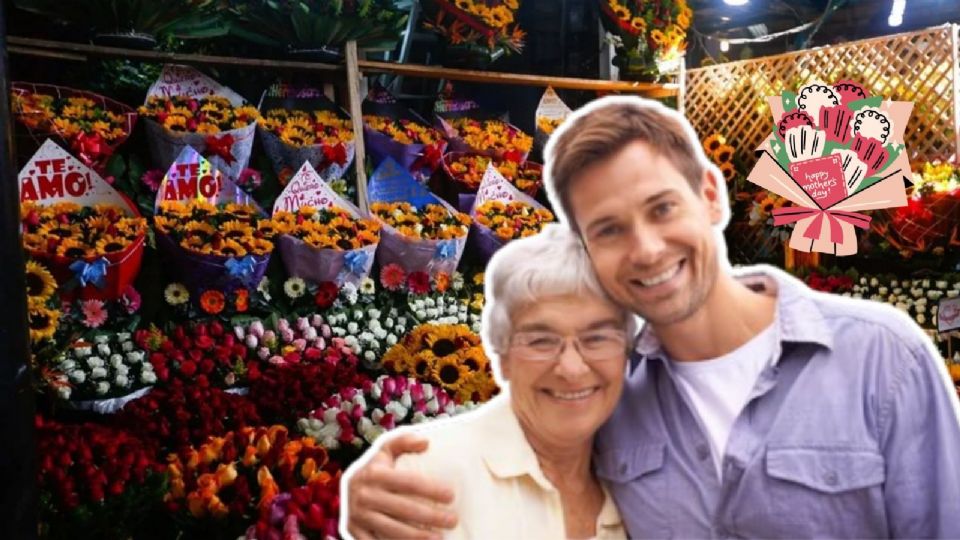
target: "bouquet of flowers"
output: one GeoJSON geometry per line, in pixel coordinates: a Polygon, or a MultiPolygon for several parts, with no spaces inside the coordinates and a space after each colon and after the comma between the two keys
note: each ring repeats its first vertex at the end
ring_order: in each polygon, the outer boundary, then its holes
{"type": "Polygon", "coordinates": [[[573,111],[560,98],[552,87],[548,87],[541,98],[535,113],[535,122],[536,126],[535,141],[540,149],[544,148],[549,137],[556,129],[573,111]]]}
{"type": "Polygon", "coordinates": [[[365,144],[373,160],[374,166],[378,167],[389,158],[393,159],[418,180],[429,178],[437,169],[448,144],[441,132],[429,126],[428,122],[411,110],[397,103],[394,97],[385,90],[373,88],[362,105],[363,113],[365,144]]]}
{"type": "Polygon", "coordinates": [[[155,327],[137,330],[134,334],[134,341],[149,354],[148,358],[160,383],[166,383],[177,379],[203,388],[214,386],[225,388],[237,386],[248,381],[254,381],[260,377],[260,367],[256,358],[250,358],[247,347],[217,321],[213,321],[175,326],[168,335],[155,327]]]}
{"type": "Polygon", "coordinates": [[[163,480],[162,468],[155,460],[153,450],[141,440],[125,432],[92,423],[66,425],[37,416],[36,426],[41,535],[47,538],[83,538],[130,537],[150,511],[153,504],[161,498],[163,480]]]}
{"type": "Polygon", "coordinates": [[[453,46],[465,47],[470,58],[479,56],[482,64],[495,60],[505,54],[522,52],[526,33],[517,25],[517,14],[521,0],[429,0],[424,2],[423,6],[426,11],[425,27],[444,37],[453,46]]]}
{"type": "Polygon", "coordinates": [[[236,93],[190,67],[171,65],[165,65],[161,75],[148,92],[145,104],[139,108],[140,115],[145,117],[151,153],[156,167],[166,170],[179,157],[187,145],[204,155],[219,170],[235,181],[247,166],[252,149],[256,126],[260,117],[259,111],[236,93]]]}
{"type": "Polygon", "coordinates": [[[628,79],[649,78],[654,80],[663,74],[676,70],[676,64],[686,47],[686,33],[692,22],[692,11],[685,0],[663,0],[640,3],[630,3],[619,0],[599,0],[602,15],[601,20],[606,30],[612,37],[617,54],[613,62],[628,79]]]}
{"type": "Polygon", "coordinates": [[[795,224],[789,247],[803,252],[818,251],[842,256],[855,253],[857,249],[855,227],[868,229],[871,217],[851,211],[903,206],[908,204],[902,181],[911,178],[910,167],[902,141],[912,104],[908,102],[884,102],[881,96],[869,97],[863,87],[854,82],[840,81],[833,85],[815,82],[802,86],[797,93],[788,92],[767,99],[775,119],[779,119],[775,132],[760,148],[761,156],[748,180],[798,205],[774,210],[775,225],[795,224]]]}
{"type": "Polygon", "coordinates": [[[371,204],[371,212],[385,224],[404,236],[412,239],[435,240],[448,240],[463,237],[468,233],[468,227],[471,222],[469,216],[458,212],[454,212],[440,204],[428,204],[419,209],[408,202],[398,202],[392,203],[376,202],[371,204]]]}
{"type": "Polygon", "coordinates": [[[145,351],[137,347],[128,332],[97,335],[92,343],[82,340],[74,342],[62,356],[59,363],[51,366],[53,370],[66,376],[68,392],[60,393],[60,397],[71,400],[74,407],[81,409],[90,409],[102,414],[110,414],[122,408],[125,403],[146,393],[150,387],[158,381],[152,365],[146,359],[145,351]]]}
{"type": "Polygon", "coordinates": [[[291,437],[284,426],[275,425],[270,427],[246,427],[209,439],[198,447],[185,448],[168,457],[169,490],[163,498],[171,511],[191,521],[197,532],[204,532],[203,537],[236,537],[248,530],[249,516],[270,510],[277,495],[305,486],[338,484],[340,473],[338,465],[330,461],[325,449],[307,437],[291,437]]]}
{"type": "Polygon", "coordinates": [[[737,169],[733,162],[735,152],[735,148],[727,144],[727,139],[721,134],[715,133],[703,141],[702,145],[705,153],[718,167],[726,182],[729,183],[737,177],[737,169]]]}
{"type": "Polygon", "coordinates": [[[958,242],[957,214],[960,207],[960,176],[950,163],[928,163],[924,164],[922,172],[913,176],[914,185],[909,190],[907,205],[896,209],[885,209],[883,219],[877,220],[876,228],[892,246],[901,251],[914,252],[926,252],[938,247],[943,248],[958,242]]]}
{"type": "Polygon", "coordinates": [[[115,299],[132,284],[139,271],[146,237],[147,225],[133,204],[82,163],[48,139],[20,172],[21,224],[24,246],[30,256],[47,265],[61,287],[61,295],[70,300],[75,296],[105,300],[115,299]]]}
{"type": "Polygon", "coordinates": [[[406,293],[405,311],[409,313],[412,320],[421,324],[429,323],[454,325],[463,324],[470,326],[475,333],[479,333],[483,299],[483,292],[476,292],[477,287],[482,291],[482,274],[475,275],[473,284],[468,286],[462,273],[456,272],[451,276],[442,272],[435,274],[432,278],[424,272],[414,272],[408,275],[399,265],[392,264],[384,267],[381,272],[381,284],[389,291],[406,293]]]}
{"type": "Polygon", "coordinates": [[[340,339],[363,363],[364,367],[371,369],[378,369],[380,359],[389,347],[394,346],[406,332],[410,324],[408,315],[397,307],[390,305],[390,301],[375,293],[372,280],[368,280],[359,290],[348,283],[342,288],[335,307],[327,317],[333,337],[340,339]]]}
{"type": "Polygon", "coordinates": [[[247,194],[217,171],[211,169],[211,165],[188,146],[167,173],[157,194],[154,224],[160,249],[172,262],[171,266],[176,277],[195,293],[207,289],[229,291],[241,287],[251,288],[262,279],[274,247],[273,239],[276,233],[273,224],[247,194]]]}
{"type": "Polygon", "coordinates": [[[206,441],[208,437],[249,426],[260,425],[260,418],[253,403],[246,397],[229,393],[219,389],[188,384],[175,379],[167,388],[157,389],[149,394],[127,403],[116,417],[116,425],[146,441],[150,441],[163,451],[174,451],[206,441]]]}
{"type": "Polygon", "coordinates": [[[511,124],[499,119],[488,119],[482,120],[462,116],[448,119],[440,118],[439,120],[451,142],[451,151],[460,152],[467,152],[490,156],[501,160],[512,161],[519,164],[524,162],[533,146],[533,138],[511,124]]]}
{"type": "Polygon", "coordinates": [[[493,158],[487,155],[452,152],[445,155],[443,161],[444,172],[460,187],[463,192],[476,192],[491,161],[501,175],[512,183],[516,188],[532,197],[536,195],[542,185],[542,165],[531,161],[520,163],[510,160],[493,158]]]}
{"type": "MultiPolygon", "coordinates": [[[[62,314],[58,307],[60,303],[56,295],[57,285],[53,276],[45,266],[38,262],[27,259],[25,267],[25,277],[28,306],[28,326],[32,349],[37,349],[40,345],[53,339],[59,327],[59,321],[62,314]]],[[[58,385],[57,390],[65,400],[69,396],[69,387],[65,385],[58,385]]]]}
{"type": "Polygon", "coordinates": [[[485,402],[498,392],[487,358],[482,348],[479,336],[464,325],[445,325],[425,324],[417,327],[386,353],[382,360],[383,367],[389,372],[414,378],[437,386],[449,392],[460,401],[485,402]]]}
{"type": "Polygon", "coordinates": [[[330,451],[338,450],[343,447],[352,449],[357,455],[371,445],[380,435],[401,425],[421,423],[436,418],[450,417],[473,409],[476,405],[471,402],[458,404],[443,390],[431,384],[397,375],[384,375],[360,388],[344,388],[326,400],[323,406],[297,421],[298,429],[330,451]]]}
{"type": "Polygon", "coordinates": [[[279,242],[284,263],[289,274],[318,283],[333,282],[338,285],[348,282],[355,285],[367,276],[373,263],[375,252],[380,239],[378,221],[365,218],[360,210],[332,190],[314,170],[309,163],[305,163],[276,200],[273,217],[274,227],[280,235],[279,242]]]}
{"type": "Polygon", "coordinates": [[[538,234],[546,224],[555,220],[553,214],[545,208],[537,208],[523,201],[504,202],[499,200],[490,200],[478,206],[474,211],[474,218],[477,224],[492,230],[498,239],[504,242],[519,238],[538,234]]]}
{"type": "Polygon", "coordinates": [[[337,178],[341,177],[353,161],[355,148],[353,126],[348,114],[328,100],[320,91],[310,88],[296,88],[279,83],[270,87],[261,99],[260,110],[264,112],[259,122],[259,130],[265,149],[273,164],[274,170],[279,176],[285,169],[290,175],[304,163],[308,163],[323,176],[337,178]]]}
{"type": "Polygon", "coordinates": [[[251,383],[249,397],[255,403],[262,418],[268,422],[293,422],[320,406],[325,398],[333,394],[341,387],[358,386],[367,380],[366,376],[358,372],[358,358],[351,353],[342,351],[339,347],[329,347],[323,351],[322,359],[309,363],[291,363],[267,368],[259,379],[251,383]]]}
{"type": "Polygon", "coordinates": [[[103,174],[108,160],[132,132],[137,116],[131,107],[94,93],[51,85],[15,82],[11,85],[12,111],[20,122],[29,129],[34,138],[38,140],[54,135],[58,136],[84,164],[103,174]]]}
{"type": "Polygon", "coordinates": [[[261,360],[275,366],[285,366],[306,363],[339,363],[345,354],[349,358],[351,350],[333,338],[332,329],[322,315],[316,314],[307,317],[298,317],[293,323],[284,317],[276,321],[276,330],[265,328],[263,321],[255,320],[247,326],[239,325],[234,328],[235,335],[261,360]]]}

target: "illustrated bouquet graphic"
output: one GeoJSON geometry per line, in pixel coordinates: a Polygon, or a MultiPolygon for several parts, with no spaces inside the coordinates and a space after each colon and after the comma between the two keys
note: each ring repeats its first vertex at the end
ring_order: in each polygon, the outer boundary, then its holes
{"type": "Polygon", "coordinates": [[[868,229],[871,218],[860,211],[907,205],[904,180],[911,181],[912,176],[903,141],[903,135],[913,104],[908,102],[884,101],[881,96],[869,96],[861,84],[841,80],[831,86],[816,81],[801,87],[797,93],[790,92],[767,98],[776,124],[773,134],[758,148],[759,160],[747,180],[791,201],[793,205],[773,210],[775,226],[797,223],[790,238],[790,247],[803,252],[815,251],[843,256],[857,253],[856,228],[868,229]]]}

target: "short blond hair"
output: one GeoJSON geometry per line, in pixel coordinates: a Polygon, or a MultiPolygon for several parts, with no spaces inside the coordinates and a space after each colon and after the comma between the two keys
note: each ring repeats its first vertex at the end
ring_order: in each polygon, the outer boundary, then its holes
{"type": "Polygon", "coordinates": [[[564,122],[552,135],[545,148],[545,182],[547,191],[556,209],[560,210],[572,228],[578,231],[570,204],[570,189],[577,176],[590,166],[611,158],[633,142],[642,141],[661,154],[688,180],[692,189],[698,190],[708,164],[696,135],[689,123],[683,116],[656,101],[637,97],[611,96],[594,101],[579,109],[564,122]]]}

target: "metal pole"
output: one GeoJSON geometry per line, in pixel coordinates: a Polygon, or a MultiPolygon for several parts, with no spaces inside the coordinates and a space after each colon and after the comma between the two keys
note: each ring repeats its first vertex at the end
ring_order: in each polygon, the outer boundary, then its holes
{"type": "Polygon", "coordinates": [[[34,399],[30,369],[27,364],[29,352],[29,337],[27,323],[25,270],[19,228],[19,194],[9,101],[9,70],[6,39],[7,21],[4,4],[0,8],[0,116],[0,247],[0,257],[4,262],[0,278],[0,344],[0,446],[0,478],[4,478],[0,499],[0,521],[3,538],[35,538],[37,534],[37,517],[36,450],[34,436],[34,399]]]}

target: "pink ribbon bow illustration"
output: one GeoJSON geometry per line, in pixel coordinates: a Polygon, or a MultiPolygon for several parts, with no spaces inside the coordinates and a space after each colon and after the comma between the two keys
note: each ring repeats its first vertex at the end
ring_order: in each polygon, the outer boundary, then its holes
{"type": "Polygon", "coordinates": [[[800,221],[808,217],[816,216],[802,236],[812,240],[818,240],[824,216],[828,219],[830,227],[830,241],[836,244],[843,243],[843,231],[839,222],[843,221],[865,230],[869,228],[871,217],[863,214],[834,210],[825,210],[817,208],[791,207],[781,207],[773,210],[774,226],[784,225],[800,221]]]}

